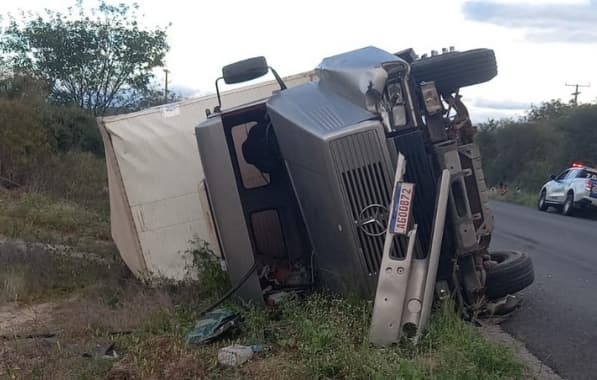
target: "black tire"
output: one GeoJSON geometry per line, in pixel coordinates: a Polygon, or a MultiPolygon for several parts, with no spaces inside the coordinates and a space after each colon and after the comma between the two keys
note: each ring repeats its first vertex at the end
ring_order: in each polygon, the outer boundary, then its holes
{"type": "Polygon", "coordinates": [[[497,75],[497,65],[494,51],[490,49],[483,49],[475,49],[462,52],[451,52],[425,58],[416,61],[411,64],[411,72],[417,83],[429,81],[434,81],[436,86],[441,93],[449,93],[454,92],[460,88],[481,83],[488,81],[497,75]]]}
{"type": "Polygon", "coordinates": [[[531,260],[527,253],[515,251],[499,251],[490,253],[491,260],[497,261],[497,264],[487,269],[486,286],[486,294],[489,299],[494,299],[504,297],[509,294],[513,294],[522,290],[532,284],[534,280],[534,274],[533,265],[531,260]]]}
{"type": "Polygon", "coordinates": [[[564,203],[561,208],[561,213],[566,216],[572,216],[574,213],[574,195],[572,192],[568,192],[564,203]]]}
{"type": "Polygon", "coordinates": [[[546,191],[544,190],[543,189],[538,200],[537,204],[537,208],[541,211],[545,211],[547,210],[549,206],[546,202],[546,191]]]}

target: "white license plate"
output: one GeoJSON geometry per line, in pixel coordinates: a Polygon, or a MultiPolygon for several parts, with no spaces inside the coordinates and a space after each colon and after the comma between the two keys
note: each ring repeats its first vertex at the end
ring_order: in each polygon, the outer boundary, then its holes
{"type": "Polygon", "coordinates": [[[390,219],[389,229],[390,228],[391,233],[405,235],[408,233],[414,194],[414,183],[398,183],[395,188],[393,202],[393,207],[390,219]]]}

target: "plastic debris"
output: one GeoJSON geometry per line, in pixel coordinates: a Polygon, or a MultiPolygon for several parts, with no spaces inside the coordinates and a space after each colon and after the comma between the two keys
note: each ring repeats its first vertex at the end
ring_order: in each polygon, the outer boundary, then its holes
{"type": "Polygon", "coordinates": [[[283,291],[278,291],[267,295],[266,300],[267,304],[271,306],[279,305],[281,303],[287,298],[290,296],[290,293],[283,291]]]}
{"type": "Polygon", "coordinates": [[[252,358],[253,354],[257,352],[261,352],[264,348],[260,345],[248,346],[234,344],[230,346],[225,347],[219,350],[218,355],[218,362],[225,366],[233,367],[237,367],[243,364],[252,358]]]}
{"type": "Polygon", "coordinates": [[[212,341],[234,327],[238,326],[239,318],[238,314],[224,308],[219,308],[205,314],[202,318],[198,320],[194,328],[187,335],[186,340],[188,344],[204,344],[212,341]]]}

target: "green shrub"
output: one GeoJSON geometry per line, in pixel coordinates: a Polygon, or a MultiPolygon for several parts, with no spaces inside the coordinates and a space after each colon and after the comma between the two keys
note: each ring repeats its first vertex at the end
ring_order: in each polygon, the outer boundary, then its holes
{"type": "Polygon", "coordinates": [[[53,147],[48,130],[43,127],[43,121],[40,114],[41,110],[40,106],[29,105],[19,101],[13,100],[0,99],[0,176],[7,177],[19,183],[23,183],[27,181],[26,171],[43,161],[51,152],[53,147]]]}
{"type": "Polygon", "coordinates": [[[66,153],[58,153],[50,156],[42,163],[31,169],[28,173],[29,179],[27,185],[28,189],[35,192],[48,194],[58,198],[77,203],[83,206],[101,210],[107,214],[109,207],[108,193],[107,170],[105,160],[87,152],[68,152],[66,153]]]}
{"type": "Polygon", "coordinates": [[[557,174],[569,166],[572,161],[580,160],[592,165],[597,165],[597,129],[593,127],[597,122],[597,104],[589,104],[575,106],[565,105],[558,101],[553,101],[532,109],[526,117],[515,120],[491,121],[481,125],[476,140],[481,150],[484,170],[487,183],[491,186],[506,183],[514,187],[518,186],[524,190],[535,192],[546,182],[551,174],[557,174]]]}

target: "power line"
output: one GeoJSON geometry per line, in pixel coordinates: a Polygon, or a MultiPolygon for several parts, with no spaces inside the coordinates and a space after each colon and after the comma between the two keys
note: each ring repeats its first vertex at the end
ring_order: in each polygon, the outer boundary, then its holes
{"type": "Polygon", "coordinates": [[[570,94],[574,97],[573,100],[573,104],[576,105],[578,104],[577,99],[578,101],[578,95],[582,93],[579,91],[579,87],[590,87],[590,83],[586,84],[577,84],[579,83],[574,84],[570,84],[566,83],[565,86],[571,87],[575,87],[575,91],[572,93],[570,94]]]}

